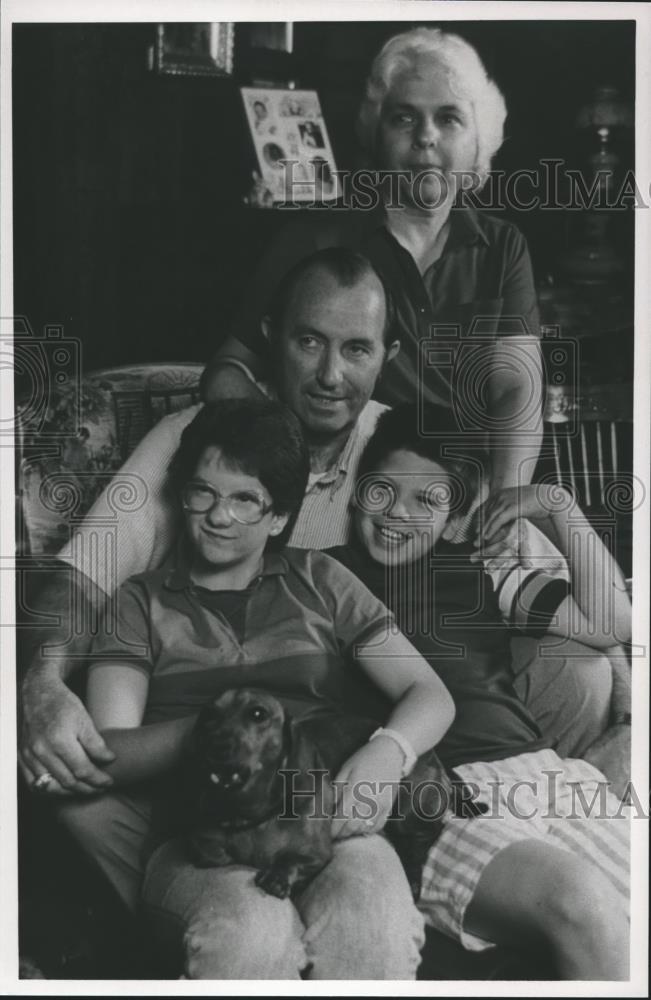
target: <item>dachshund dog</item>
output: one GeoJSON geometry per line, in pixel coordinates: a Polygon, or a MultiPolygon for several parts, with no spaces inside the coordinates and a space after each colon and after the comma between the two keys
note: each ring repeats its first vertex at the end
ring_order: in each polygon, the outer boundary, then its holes
{"type": "MultiPolygon", "coordinates": [[[[254,688],[230,689],[203,708],[194,729],[192,750],[188,759],[186,792],[190,795],[190,844],[194,861],[201,866],[215,867],[236,863],[258,868],[256,883],[265,891],[282,899],[302,889],[326,865],[332,856],[331,823],[336,804],[331,780],[348,757],[365,742],[378,724],[370,720],[341,716],[329,711],[317,711],[293,721],[276,697],[254,688]]],[[[392,814],[384,829],[400,856],[416,900],[419,894],[422,869],[428,850],[440,832],[445,814],[472,816],[480,812],[463,786],[453,782],[432,750],[419,758],[409,778],[401,783],[392,814]],[[417,788],[419,808],[415,811],[413,790],[417,788]]]]}

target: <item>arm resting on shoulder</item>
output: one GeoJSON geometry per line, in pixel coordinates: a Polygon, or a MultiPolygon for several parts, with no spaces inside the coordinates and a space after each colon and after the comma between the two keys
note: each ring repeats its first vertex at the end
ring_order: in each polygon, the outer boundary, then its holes
{"type": "Polygon", "coordinates": [[[487,387],[488,414],[491,418],[491,492],[505,487],[526,485],[532,480],[542,440],[542,362],[539,341],[540,321],[531,259],[525,238],[514,226],[505,233],[504,254],[504,276],[500,324],[504,324],[504,332],[498,333],[493,348],[487,387]],[[509,329],[521,331],[513,335],[505,332],[509,329]]]}
{"type": "Polygon", "coordinates": [[[492,422],[499,421],[500,432],[491,431],[490,440],[491,474],[490,478],[491,492],[504,488],[527,485],[532,481],[542,442],[542,376],[539,344],[534,336],[512,338],[502,337],[493,347],[491,357],[491,369],[488,379],[488,413],[492,422]]]}
{"type": "Polygon", "coordinates": [[[266,365],[261,358],[234,337],[229,337],[220,348],[205,368],[201,378],[200,387],[202,398],[206,403],[225,398],[245,398],[264,399],[264,395],[255,383],[265,378],[266,365]]]}
{"type": "Polygon", "coordinates": [[[318,235],[314,219],[293,219],[276,234],[255,266],[243,294],[240,306],[228,331],[228,335],[206,367],[201,384],[202,399],[207,402],[220,398],[256,396],[255,382],[272,382],[271,360],[268,343],[262,331],[262,321],[267,314],[276,292],[283,279],[293,267],[323,245],[335,245],[327,239],[324,244],[318,235]],[[247,369],[252,379],[241,367],[238,372],[237,362],[247,369]]]}

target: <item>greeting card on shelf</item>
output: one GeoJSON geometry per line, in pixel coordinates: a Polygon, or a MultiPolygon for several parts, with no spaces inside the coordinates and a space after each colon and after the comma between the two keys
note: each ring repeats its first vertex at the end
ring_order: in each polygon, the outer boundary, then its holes
{"type": "Polygon", "coordinates": [[[263,181],[272,194],[274,203],[308,203],[333,201],[339,197],[339,187],[335,162],[317,91],[243,87],[241,91],[246,115],[263,181]]]}

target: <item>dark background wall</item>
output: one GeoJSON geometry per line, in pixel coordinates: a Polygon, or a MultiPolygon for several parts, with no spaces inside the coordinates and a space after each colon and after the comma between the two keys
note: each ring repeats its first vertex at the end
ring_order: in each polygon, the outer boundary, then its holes
{"type": "MultiPolygon", "coordinates": [[[[66,335],[81,338],[85,369],[142,360],[204,360],[213,352],[242,294],[247,274],[274,230],[285,221],[283,212],[251,211],[242,204],[254,164],[237,87],[270,73],[318,90],[340,170],[356,166],[353,120],[369,61],[383,41],[408,23],[296,23],[294,55],[270,57],[250,49],[247,25],[236,25],[235,74],[229,78],[163,77],[148,71],[146,53],[153,39],[154,25],[14,25],[13,49],[15,313],[26,315],[36,333],[47,323],[63,324],[66,335]]],[[[503,169],[536,168],[541,158],[579,158],[575,125],[576,113],[600,82],[614,85],[633,102],[635,77],[633,22],[485,22],[446,23],[474,44],[503,91],[509,108],[508,139],[495,164],[503,169]]],[[[510,212],[528,237],[538,278],[553,270],[567,240],[567,220],[562,212],[510,212]]]]}

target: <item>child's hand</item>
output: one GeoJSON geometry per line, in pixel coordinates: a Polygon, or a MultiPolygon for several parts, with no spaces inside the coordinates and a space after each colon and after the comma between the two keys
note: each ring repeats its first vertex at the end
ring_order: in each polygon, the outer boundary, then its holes
{"type": "Polygon", "coordinates": [[[505,565],[515,557],[521,566],[528,567],[532,565],[526,524],[526,520],[540,523],[557,513],[568,508],[572,498],[563,488],[552,484],[535,484],[522,487],[505,488],[492,493],[480,508],[479,521],[483,530],[474,543],[482,548],[471,560],[489,559],[491,568],[505,565]]]}
{"type": "Polygon", "coordinates": [[[571,498],[567,491],[554,484],[533,484],[526,486],[505,488],[492,493],[482,506],[481,510],[483,517],[483,540],[489,543],[501,528],[505,525],[522,518],[537,522],[541,522],[568,508],[571,498]]]}
{"type": "Polygon", "coordinates": [[[389,817],[401,777],[404,756],[399,746],[389,737],[378,737],[354,753],[342,767],[335,781],[346,783],[336,786],[336,813],[332,823],[332,834],[335,839],[358,835],[366,835],[380,831],[389,817]]]}
{"type": "Polygon", "coordinates": [[[485,534],[477,534],[474,543],[478,551],[470,556],[470,561],[474,563],[482,563],[487,572],[491,572],[516,566],[529,567],[528,555],[529,549],[527,526],[525,521],[519,519],[501,526],[488,540],[485,534]]]}

